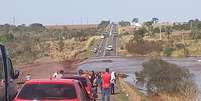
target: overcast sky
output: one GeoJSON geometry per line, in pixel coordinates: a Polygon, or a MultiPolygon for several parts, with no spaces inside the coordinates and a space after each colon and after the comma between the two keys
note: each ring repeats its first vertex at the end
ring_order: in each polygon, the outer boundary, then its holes
{"type": "Polygon", "coordinates": [[[112,20],[110,21],[128,20],[130,21],[135,17],[139,18],[141,22],[142,21],[150,20],[152,17],[156,17],[160,19],[160,21],[183,21],[196,18],[201,18],[201,0],[0,0],[0,24],[9,23],[13,23],[13,18],[15,15],[16,24],[28,24],[32,23],[53,24],[70,24],[93,23],[97,23],[102,20],[112,20]]]}

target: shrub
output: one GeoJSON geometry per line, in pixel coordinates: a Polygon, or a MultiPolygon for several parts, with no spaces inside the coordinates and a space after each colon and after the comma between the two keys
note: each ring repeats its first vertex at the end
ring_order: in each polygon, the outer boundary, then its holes
{"type": "Polygon", "coordinates": [[[128,41],[130,42],[126,44],[126,49],[129,51],[127,52],[139,54],[141,55],[145,55],[148,54],[152,52],[158,52],[159,53],[162,49],[161,42],[159,41],[147,41],[137,42],[137,43],[132,41],[128,41]]]}
{"type": "Polygon", "coordinates": [[[164,55],[168,56],[172,56],[171,55],[174,50],[173,48],[169,47],[165,47],[163,50],[164,55]]]}
{"type": "Polygon", "coordinates": [[[176,94],[185,96],[186,93],[185,94],[182,92],[186,92],[186,88],[187,87],[189,88],[187,89],[193,88],[195,94],[196,92],[196,85],[193,80],[192,77],[192,75],[189,70],[182,67],[177,66],[177,65],[166,62],[160,59],[151,59],[150,61],[143,63],[143,69],[144,70],[140,71],[143,75],[145,80],[146,80],[148,92],[151,93],[159,93],[176,94]]]}

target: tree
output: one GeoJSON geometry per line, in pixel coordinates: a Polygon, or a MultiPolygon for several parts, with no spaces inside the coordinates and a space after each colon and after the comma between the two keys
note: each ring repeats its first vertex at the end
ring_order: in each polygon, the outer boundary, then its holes
{"type": "Polygon", "coordinates": [[[158,23],[159,21],[159,19],[157,18],[152,18],[151,22],[154,24],[158,23]]]}
{"type": "Polygon", "coordinates": [[[160,59],[152,59],[148,61],[143,63],[143,70],[139,72],[144,76],[140,76],[145,78],[143,79],[146,80],[148,92],[151,93],[160,93],[177,94],[183,94],[184,88],[185,90],[187,86],[191,88],[194,88],[195,92],[194,93],[196,92],[196,85],[194,81],[193,80],[192,75],[189,70],[174,64],[172,64],[160,59]]]}
{"type": "Polygon", "coordinates": [[[139,21],[139,19],[137,18],[133,18],[132,22],[134,23],[138,23],[139,21]]]}
{"type": "Polygon", "coordinates": [[[142,42],[146,32],[147,32],[146,28],[145,27],[141,27],[143,28],[139,28],[136,32],[135,30],[134,36],[134,40],[137,42],[142,42]]]}
{"type": "Polygon", "coordinates": [[[38,23],[32,23],[34,24],[30,24],[29,27],[34,28],[45,28],[42,24],[38,23]]]}
{"type": "Polygon", "coordinates": [[[170,35],[171,35],[173,31],[171,26],[166,26],[166,30],[165,30],[168,40],[170,39],[170,35]]]}
{"type": "Polygon", "coordinates": [[[126,21],[120,21],[118,24],[122,27],[126,26],[130,26],[131,25],[130,22],[126,21]]]}
{"type": "Polygon", "coordinates": [[[201,38],[201,33],[200,29],[196,26],[194,26],[191,30],[191,37],[196,40],[201,38]]]}
{"type": "Polygon", "coordinates": [[[152,32],[154,32],[153,23],[152,21],[148,21],[143,24],[145,25],[148,35],[151,36],[155,33],[152,32]]]}

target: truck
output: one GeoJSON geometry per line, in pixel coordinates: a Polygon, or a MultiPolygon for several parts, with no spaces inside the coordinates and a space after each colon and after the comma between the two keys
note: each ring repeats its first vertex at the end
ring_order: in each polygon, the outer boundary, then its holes
{"type": "Polygon", "coordinates": [[[14,70],[11,59],[8,54],[6,47],[4,45],[0,44],[0,101],[12,101],[17,93],[17,87],[16,80],[18,77],[20,73],[19,70],[14,70]]]}

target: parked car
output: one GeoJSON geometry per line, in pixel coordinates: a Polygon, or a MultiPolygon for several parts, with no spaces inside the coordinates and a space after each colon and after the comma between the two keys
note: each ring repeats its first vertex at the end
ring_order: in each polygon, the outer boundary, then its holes
{"type": "Polygon", "coordinates": [[[101,35],[101,39],[104,39],[106,37],[103,35],[101,35]]]}
{"type": "Polygon", "coordinates": [[[92,85],[89,79],[86,78],[81,76],[63,76],[62,79],[72,79],[77,80],[81,82],[85,88],[85,89],[87,92],[90,98],[92,95],[92,85]]]}
{"type": "Polygon", "coordinates": [[[90,99],[87,94],[84,87],[78,80],[66,79],[65,80],[61,79],[52,79],[54,80],[48,79],[50,80],[30,80],[26,82],[14,100],[15,101],[90,101],[90,99]]]}
{"type": "Polygon", "coordinates": [[[19,75],[19,71],[15,70],[15,72],[12,64],[11,58],[10,58],[5,46],[1,44],[0,45],[0,101],[12,101],[15,97],[16,93],[17,95],[17,90],[16,79],[17,79],[19,75]]]}

